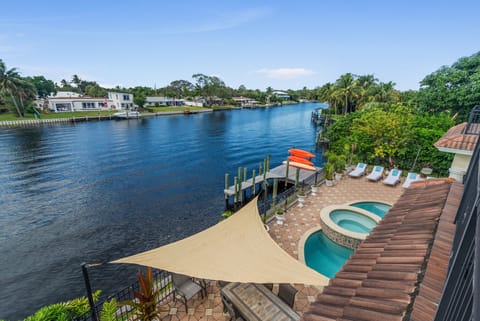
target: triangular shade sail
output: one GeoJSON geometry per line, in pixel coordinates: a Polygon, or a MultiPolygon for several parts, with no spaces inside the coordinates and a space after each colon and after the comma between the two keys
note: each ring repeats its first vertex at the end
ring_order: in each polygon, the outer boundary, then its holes
{"type": "Polygon", "coordinates": [[[110,262],[111,263],[128,263],[149,266],[159,269],[205,279],[247,283],[295,283],[315,285],[327,285],[329,279],[306,266],[292,257],[277,245],[269,236],[260,218],[257,206],[257,198],[229,218],[203,231],[182,240],[151,250],[110,262]]]}

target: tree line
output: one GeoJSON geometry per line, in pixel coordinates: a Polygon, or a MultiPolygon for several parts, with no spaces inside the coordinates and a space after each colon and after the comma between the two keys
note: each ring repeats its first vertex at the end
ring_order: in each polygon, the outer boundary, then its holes
{"type": "MultiPolygon", "coordinates": [[[[420,83],[419,90],[398,91],[395,87],[395,82],[381,82],[372,75],[356,75],[349,73],[340,76],[337,80],[312,89],[304,88],[297,90],[289,89],[285,90],[295,102],[302,99],[327,102],[334,114],[344,115],[361,110],[370,103],[403,104],[423,113],[436,113],[444,111],[456,116],[458,122],[466,119],[471,108],[480,101],[480,52],[471,56],[461,58],[450,66],[442,66],[436,71],[426,76],[420,83]]],[[[269,87],[264,90],[256,89],[247,89],[243,84],[236,89],[227,86],[220,78],[199,73],[193,74],[191,81],[182,79],[173,81],[167,86],[158,89],[144,86],[104,88],[96,82],[80,79],[78,75],[73,75],[70,81],[63,79],[57,83],[42,76],[22,77],[16,68],[8,69],[0,58],[0,110],[5,111],[12,109],[19,117],[23,117],[26,111],[31,111],[33,101],[36,97],[43,98],[58,91],[72,91],[90,97],[107,97],[107,91],[120,91],[134,94],[136,105],[142,106],[147,96],[164,96],[174,98],[192,98],[200,96],[205,98],[208,104],[212,104],[215,98],[220,98],[225,104],[234,104],[232,97],[241,96],[257,100],[261,103],[276,102],[276,97],[272,96],[273,88],[269,87]]]]}

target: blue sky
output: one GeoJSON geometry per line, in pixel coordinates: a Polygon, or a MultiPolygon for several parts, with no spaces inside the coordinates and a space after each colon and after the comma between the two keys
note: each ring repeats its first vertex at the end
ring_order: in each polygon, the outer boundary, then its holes
{"type": "Polygon", "coordinates": [[[238,88],[241,84],[252,89],[290,89],[313,88],[335,80],[344,73],[373,74],[382,82],[393,81],[399,90],[418,89],[420,79],[444,65],[450,65],[460,58],[480,51],[480,1],[409,1],[345,1],[281,1],[149,1],[145,0],[101,1],[24,1],[4,1],[0,15],[0,57],[9,68],[15,67],[25,76],[42,75],[56,82],[76,74],[82,79],[95,81],[104,86],[137,86],[164,87],[174,80],[183,79],[193,81],[191,76],[196,73],[219,76],[229,87],[238,88]]]}

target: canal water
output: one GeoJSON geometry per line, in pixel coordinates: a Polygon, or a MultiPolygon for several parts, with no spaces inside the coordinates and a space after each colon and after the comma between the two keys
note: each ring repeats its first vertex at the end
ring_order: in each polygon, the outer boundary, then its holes
{"type": "MultiPolygon", "coordinates": [[[[315,150],[315,126],[310,122],[311,113],[319,104],[305,103],[291,106],[249,110],[216,111],[212,113],[149,118],[139,120],[90,122],[19,128],[0,128],[0,319],[15,320],[22,319],[44,305],[85,295],[85,290],[80,267],[81,262],[106,262],[156,247],[185,237],[215,224],[224,208],[224,174],[229,173],[232,181],[236,175],[238,166],[247,167],[249,174],[270,153],[272,167],[279,165],[288,155],[288,149],[292,147],[315,150]]],[[[93,288],[109,293],[128,285],[135,279],[135,271],[139,268],[123,265],[108,265],[89,270],[93,288]]],[[[316,165],[321,165],[321,157],[316,157],[316,165]]]]}

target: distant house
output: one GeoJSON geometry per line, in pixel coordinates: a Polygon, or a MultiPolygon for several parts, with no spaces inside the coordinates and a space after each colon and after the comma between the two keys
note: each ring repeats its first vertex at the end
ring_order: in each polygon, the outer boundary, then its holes
{"type": "Polygon", "coordinates": [[[290,95],[288,93],[281,91],[274,91],[273,90],[272,95],[275,96],[280,99],[285,100],[290,100],[290,95]]]}
{"type": "Polygon", "coordinates": [[[146,97],[146,101],[145,106],[182,106],[186,105],[184,99],[179,99],[161,96],[148,96],[150,97],[146,97]]]}
{"type": "Polygon", "coordinates": [[[110,92],[108,94],[108,99],[103,97],[85,97],[73,92],[57,92],[57,94],[48,98],[48,107],[51,111],[58,112],[84,111],[107,110],[121,110],[134,109],[133,94],[110,92]]]}
{"type": "Polygon", "coordinates": [[[463,179],[469,165],[480,134],[480,106],[475,106],[471,111],[468,122],[465,122],[457,125],[448,130],[434,145],[439,151],[455,154],[449,172],[449,176],[463,183],[463,179]]]}
{"type": "Polygon", "coordinates": [[[133,94],[124,93],[112,92],[108,92],[108,96],[109,104],[110,109],[127,110],[129,110],[134,109],[133,94]]]}
{"type": "Polygon", "coordinates": [[[258,105],[258,101],[255,101],[257,100],[245,97],[240,96],[242,97],[233,97],[232,100],[233,100],[242,107],[255,107],[258,105]]]}

